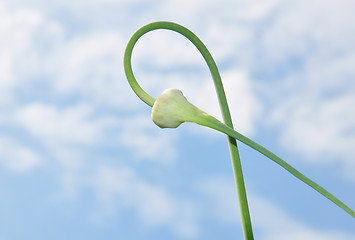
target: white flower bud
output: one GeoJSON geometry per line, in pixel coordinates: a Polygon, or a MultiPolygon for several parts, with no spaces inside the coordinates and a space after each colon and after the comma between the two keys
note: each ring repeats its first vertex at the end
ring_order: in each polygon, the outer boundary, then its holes
{"type": "Polygon", "coordinates": [[[170,88],[172,89],[166,89],[156,100],[153,106],[152,111],[151,118],[155,124],[162,128],[174,128],[178,127],[181,123],[186,122],[194,122],[200,115],[203,112],[190,103],[188,101],[180,90],[170,88]]]}

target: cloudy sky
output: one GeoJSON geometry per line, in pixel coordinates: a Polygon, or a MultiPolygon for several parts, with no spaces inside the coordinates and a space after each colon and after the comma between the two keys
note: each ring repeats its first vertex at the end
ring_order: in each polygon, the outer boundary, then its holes
{"type": "MultiPolygon", "coordinates": [[[[221,72],[236,129],[271,150],[355,209],[355,24],[355,3],[350,0],[283,1],[279,0],[206,0],[146,0],[52,0],[0,0],[0,240],[65,239],[172,239],[243,239],[230,160],[225,135],[193,124],[184,124],[174,130],[160,130],[150,119],[150,108],[138,99],[128,85],[123,70],[123,52],[129,37],[141,26],[157,20],[174,21],[187,27],[200,37],[214,57],[221,72]]],[[[355,220],[342,210],[269,160],[246,146],[239,143],[254,230],[256,239],[355,240],[355,220]]],[[[137,44],[133,53],[133,69],[138,81],[147,92],[157,97],[165,88],[180,88],[191,102],[217,118],[221,116],[209,71],[196,49],[183,37],[170,31],[160,30],[145,35],[137,44]]]]}

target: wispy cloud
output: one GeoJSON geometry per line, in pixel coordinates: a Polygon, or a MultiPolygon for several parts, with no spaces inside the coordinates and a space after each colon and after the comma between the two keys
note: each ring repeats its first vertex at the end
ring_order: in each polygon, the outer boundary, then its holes
{"type": "Polygon", "coordinates": [[[349,169],[354,169],[354,153],[355,137],[354,133],[355,125],[355,112],[352,107],[354,100],[355,87],[354,82],[355,72],[350,66],[354,59],[355,52],[354,37],[350,32],[354,32],[355,28],[348,20],[354,17],[349,11],[349,6],[353,4],[349,1],[333,2],[322,2],[320,9],[318,4],[301,1],[295,5],[291,3],[284,5],[284,10],[276,16],[269,30],[261,41],[266,61],[269,61],[270,72],[275,71],[272,66],[283,65],[285,70],[281,75],[282,79],[286,79],[282,85],[277,79],[278,88],[270,89],[270,96],[276,100],[271,120],[277,125],[282,127],[280,138],[285,147],[292,146],[293,150],[303,154],[306,158],[316,164],[330,164],[340,163],[345,172],[349,169]],[[302,12],[301,20],[297,14],[302,12]]]}
{"type": "Polygon", "coordinates": [[[149,116],[136,115],[125,119],[121,119],[120,124],[120,130],[119,135],[117,141],[128,149],[130,149],[135,157],[138,159],[143,159],[151,161],[165,165],[166,164],[170,164],[175,158],[177,154],[177,148],[175,147],[178,133],[176,132],[168,134],[158,131],[158,127],[152,122],[149,116]]]}
{"type": "Polygon", "coordinates": [[[57,108],[57,107],[40,103],[33,103],[18,111],[16,118],[17,122],[26,129],[29,133],[38,138],[45,144],[76,144],[91,145],[97,143],[102,139],[104,121],[90,120],[93,114],[92,110],[89,106],[81,105],[69,107],[62,110],[57,108]]]}
{"type": "Polygon", "coordinates": [[[354,155],[355,135],[353,134],[355,127],[355,113],[351,108],[352,104],[355,100],[352,93],[346,95],[342,95],[332,99],[314,100],[311,102],[304,98],[294,98],[291,100],[287,100],[285,104],[275,111],[275,116],[285,124],[284,131],[281,136],[285,147],[290,146],[296,151],[301,152],[311,160],[319,164],[324,164],[333,162],[341,163],[344,170],[347,169],[354,169],[354,155]]]}
{"type": "Polygon", "coordinates": [[[139,221],[136,223],[152,229],[166,228],[178,236],[186,238],[192,238],[197,236],[200,232],[196,207],[196,203],[185,197],[173,193],[159,184],[153,184],[140,177],[132,167],[122,165],[118,168],[114,168],[103,165],[97,167],[94,171],[90,171],[90,175],[67,174],[62,180],[64,185],[58,196],[54,195],[56,203],[76,199],[84,189],[88,189],[94,193],[96,204],[90,214],[91,220],[95,223],[101,223],[106,222],[113,217],[123,218],[124,217],[121,213],[127,210],[133,211],[139,221]],[[64,192],[72,196],[70,199],[60,199],[64,192]]]}
{"type": "Polygon", "coordinates": [[[40,166],[42,160],[40,154],[32,149],[30,146],[27,146],[10,137],[6,136],[0,136],[0,165],[4,167],[8,170],[17,173],[24,173],[33,169],[40,166]]]}

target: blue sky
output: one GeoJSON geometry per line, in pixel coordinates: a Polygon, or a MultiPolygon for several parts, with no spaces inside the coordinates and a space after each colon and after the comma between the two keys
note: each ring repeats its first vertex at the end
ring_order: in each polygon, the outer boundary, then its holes
{"type": "MultiPolygon", "coordinates": [[[[184,124],[174,130],[161,130],[150,119],[150,109],[133,94],[123,73],[123,51],[130,36],[142,25],[159,20],[174,21],[191,29],[206,44],[219,66],[236,129],[269,149],[327,189],[354,209],[355,205],[355,52],[355,4],[352,0],[294,1],[269,0],[261,1],[193,0],[189,1],[95,0],[84,1],[2,0],[0,7],[0,240],[63,239],[205,239],[243,239],[230,160],[225,135],[193,124],[184,124]]],[[[239,144],[254,230],[256,239],[355,240],[355,221],[349,215],[269,160],[251,149],[239,144]]],[[[133,69],[138,81],[147,92],[157,97],[165,88],[180,88],[191,102],[220,119],[217,99],[207,67],[196,49],[179,34],[161,30],[146,35],[138,42],[133,54],[133,69]]]]}

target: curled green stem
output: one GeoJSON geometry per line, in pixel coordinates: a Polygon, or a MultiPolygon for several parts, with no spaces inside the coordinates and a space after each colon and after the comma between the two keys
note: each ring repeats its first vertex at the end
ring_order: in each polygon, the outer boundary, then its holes
{"type": "MultiPolygon", "coordinates": [[[[140,99],[148,105],[152,107],[154,104],[156,99],[144,91],[137,82],[132,71],[131,60],[133,48],[140,37],[146,33],[158,29],[165,29],[174,31],[180,33],[192,42],[197,48],[205,60],[210,70],[213,79],[223,118],[226,125],[233,129],[232,121],[225,94],[219,72],[215,62],[208,50],[202,42],[196,35],[186,28],[180,25],[170,22],[153,22],[142,27],[133,34],[128,43],[124,55],[124,67],[127,78],[131,87],[140,99]]],[[[237,144],[235,138],[228,136],[227,139],[231,157],[233,172],[235,180],[240,211],[241,216],[244,239],[250,240],[254,239],[253,234],[247,198],[244,181],[240,159],[237,144]]]]}

